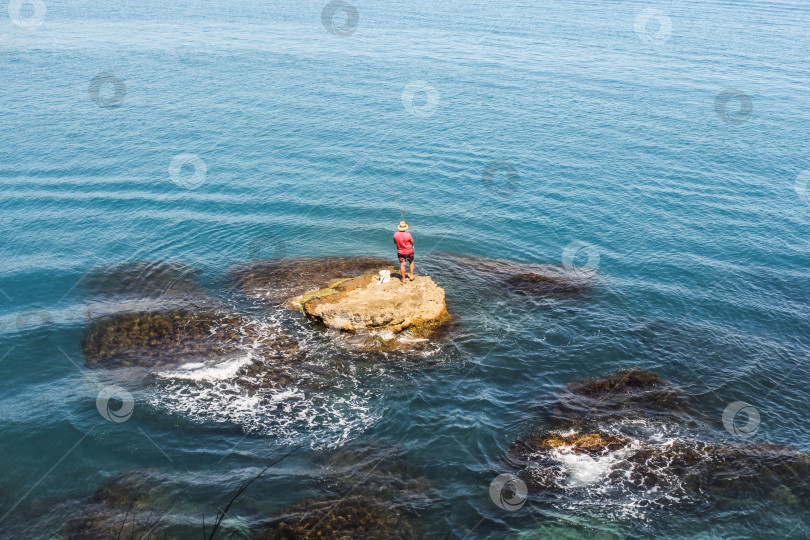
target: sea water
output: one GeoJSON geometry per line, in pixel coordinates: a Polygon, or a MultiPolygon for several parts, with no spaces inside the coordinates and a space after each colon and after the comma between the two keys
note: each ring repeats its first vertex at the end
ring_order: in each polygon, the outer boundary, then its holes
{"type": "Polygon", "coordinates": [[[566,382],[635,367],[653,370],[682,387],[718,433],[745,442],[723,428],[723,412],[737,400],[752,406],[760,416],[754,438],[810,450],[807,425],[810,181],[810,7],[804,2],[572,2],[402,2],[353,0],[331,16],[326,2],[53,2],[19,3],[0,13],[0,208],[0,434],[0,537],[59,538],[105,479],[129,470],[157,471],[163,493],[181,500],[172,510],[181,537],[198,537],[202,515],[208,523],[238,485],[285,452],[302,445],[232,508],[229,526],[247,539],[270,514],[319,494],[325,454],[359,444],[383,462],[393,447],[434,490],[417,505],[428,532],[441,538],[808,537],[809,510],[788,495],[639,507],[637,494],[600,492],[615,457],[563,456],[576,473],[570,491],[555,500],[531,500],[517,513],[498,508],[486,493],[493,478],[510,471],[503,457],[512,442],[529,431],[547,429],[543,409],[566,382]],[[80,342],[102,301],[88,291],[87,272],[137,261],[180,261],[195,269],[200,287],[225,305],[242,306],[257,324],[277,324],[285,314],[249,305],[234,289],[227,270],[250,260],[323,255],[394,256],[392,234],[400,218],[395,193],[415,240],[417,273],[429,273],[447,292],[448,307],[463,323],[455,342],[426,352],[424,362],[374,361],[338,345],[326,334],[301,330],[299,337],[327,371],[339,366],[326,391],[294,385],[262,403],[232,379],[250,352],[213,367],[201,362],[131,378],[86,368],[80,342]],[[474,269],[442,266],[440,252],[563,266],[593,276],[589,294],[563,299],[502,296],[474,269]],[[96,407],[100,390],[112,386],[132,395],[131,418],[110,422],[96,407]]]}

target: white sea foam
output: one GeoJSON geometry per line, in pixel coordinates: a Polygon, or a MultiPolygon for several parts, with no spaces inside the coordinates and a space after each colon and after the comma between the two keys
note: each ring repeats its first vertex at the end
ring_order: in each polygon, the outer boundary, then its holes
{"type": "Polygon", "coordinates": [[[153,406],[184,416],[196,422],[220,422],[240,425],[246,432],[266,435],[285,442],[297,442],[308,441],[312,447],[334,446],[341,443],[378,420],[380,414],[369,405],[373,396],[360,388],[344,389],[337,395],[329,391],[325,392],[311,393],[297,387],[263,389],[252,392],[240,386],[238,382],[219,380],[214,384],[204,379],[174,379],[154,388],[148,399],[153,406]]]}
{"type": "Polygon", "coordinates": [[[155,375],[164,379],[174,379],[194,381],[217,381],[226,380],[234,378],[243,367],[252,363],[253,359],[252,354],[249,352],[242,356],[235,358],[214,363],[208,362],[193,362],[184,364],[176,369],[160,372],[155,375]]]}
{"type": "Polygon", "coordinates": [[[558,447],[551,452],[551,456],[562,464],[568,475],[568,482],[570,487],[580,487],[595,484],[605,479],[613,469],[615,465],[623,460],[628,456],[633,445],[597,456],[581,453],[574,453],[572,447],[558,447]]]}

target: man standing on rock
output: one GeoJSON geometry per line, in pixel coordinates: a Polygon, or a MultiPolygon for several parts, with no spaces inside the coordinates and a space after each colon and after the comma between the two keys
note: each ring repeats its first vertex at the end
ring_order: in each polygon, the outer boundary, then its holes
{"type": "Polygon", "coordinates": [[[414,280],[414,241],[412,235],[408,232],[409,226],[405,221],[400,221],[398,228],[398,232],[394,233],[393,240],[397,247],[397,252],[400,263],[400,272],[402,284],[405,283],[405,279],[406,261],[410,262],[410,280],[414,280]]]}

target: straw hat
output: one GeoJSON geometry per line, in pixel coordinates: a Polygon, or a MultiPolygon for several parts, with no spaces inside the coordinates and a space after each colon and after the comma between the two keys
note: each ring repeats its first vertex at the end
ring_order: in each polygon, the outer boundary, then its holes
{"type": "Polygon", "coordinates": [[[408,225],[405,221],[401,221],[398,226],[398,231],[404,231],[408,230],[409,226],[408,225]]]}

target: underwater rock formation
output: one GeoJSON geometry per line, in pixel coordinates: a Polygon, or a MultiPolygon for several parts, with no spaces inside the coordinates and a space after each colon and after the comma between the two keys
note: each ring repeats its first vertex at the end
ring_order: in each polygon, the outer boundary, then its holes
{"type": "Polygon", "coordinates": [[[313,539],[340,540],[350,538],[362,538],[370,540],[407,539],[423,538],[423,534],[412,520],[383,504],[362,497],[336,498],[325,497],[318,499],[308,500],[284,510],[266,522],[257,536],[257,540],[296,540],[313,539]]]}
{"type": "Polygon", "coordinates": [[[810,456],[791,447],[763,442],[723,442],[721,433],[707,440],[706,433],[692,429],[704,424],[694,416],[681,390],[652,372],[629,370],[602,378],[569,383],[552,410],[552,419],[557,429],[534,433],[517,440],[508,451],[509,459],[529,487],[543,491],[561,491],[590,482],[599,484],[603,492],[649,494],[646,504],[669,500],[687,500],[721,494],[735,496],[762,490],[770,491],[787,486],[801,493],[810,493],[810,456]]]}
{"type": "MultiPolygon", "coordinates": [[[[299,296],[306,292],[321,289],[336,281],[356,277],[367,272],[376,273],[380,270],[391,268],[391,260],[377,257],[323,257],[278,259],[256,262],[233,269],[230,273],[238,288],[250,296],[278,304],[286,304],[291,299],[299,296]]],[[[287,305],[292,308],[299,309],[297,305],[287,305]]]]}
{"type": "Polygon", "coordinates": [[[286,508],[266,521],[257,537],[261,540],[302,539],[332,539],[363,538],[374,540],[427,538],[425,528],[416,516],[435,504],[440,497],[428,480],[421,476],[403,455],[401,450],[373,440],[362,439],[349,442],[342,447],[324,452],[314,457],[314,463],[322,467],[326,475],[319,478],[324,493],[320,496],[286,508]]]}
{"type": "Polygon", "coordinates": [[[178,365],[186,362],[225,357],[240,352],[252,351],[257,357],[293,357],[297,349],[294,342],[280,331],[271,336],[262,335],[255,331],[257,327],[241,316],[213,311],[193,311],[186,308],[171,311],[128,313],[106,317],[93,322],[81,343],[87,365],[91,367],[121,367],[132,366],[153,368],[178,365]]]}
{"type": "Polygon", "coordinates": [[[585,284],[580,280],[576,280],[569,277],[530,272],[512,274],[506,279],[506,283],[517,293],[529,296],[548,296],[574,294],[579,292],[584,288],[585,284]]]}
{"type": "Polygon", "coordinates": [[[662,420],[668,417],[675,420],[682,418],[684,414],[699,416],[698,411],[694,411],[679,387],[659,377],[656,373],[637,369],[630,369],[603,377],[567,383],[566,387],[556,401],[550,413],[552,420],[563,428],[571,424],[581,429],[598,429],[606,423],[618,421],[626,422],[632,418],[656,419],[662,420]]]}
{"type": "Polygon", "coordinates": [[[99,487],[90,500],[67,525],[67,540],[96,540],[103,539],[168,538],[163,521],[167,512],[171,509],[171,501],[161,500],[155,489],[156,481],[148,471],[140,470],[131,470],[108,479],[99,487]]]}
{"type": "Polygon", "coordinates": [[[91,296],[132,296],[153,298],[158,297],[174,297],[181,298],[203,293],[197,284],[198,271],[188,264],[178,261],[139,261],[120,263],[106,267],[92,268],[82,280],[87,293],[91,296]]]}
{"type": "Polygon", "coordinates": [[[536,297],[564,297],[583,292],[591,286],[596,275],[575,273],[557,265],[513,261],[443,253],[437,253],[433,255],[439,263],[454,272],[462,272],[472,283],[474,287],[489,287],[496,285],[520,295],[536,297]]]}

